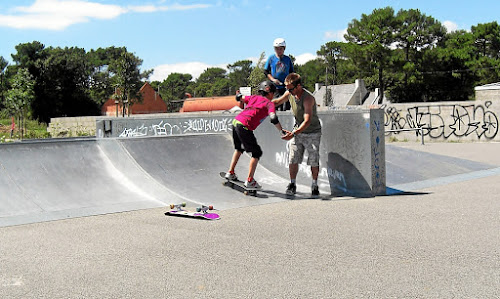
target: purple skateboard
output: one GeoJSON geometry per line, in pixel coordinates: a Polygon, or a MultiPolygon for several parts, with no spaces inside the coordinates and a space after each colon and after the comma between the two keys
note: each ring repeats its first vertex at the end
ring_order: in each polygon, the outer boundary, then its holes
{"type": "Polygon", "coordinates": [[[222,185],[231,187],[233,189],[237,189],[247,195],[257,196],[257,190],[261,190],[262,189],[257,189],[249,188],[245,187],[244,182],[237,180],[236,181],[230,180],[225,177],[226,173],[227,172],[220,172],[220,176],[225,180],[222,184],[222,185]]]}
{"type": "Polygon", "coordinates": [[[170,206],[171,210],[164,213],[166,214],[164,215],[173,216],[190,217],[211,220],[215,220],[220,219],[219,215],[215,213],[210,213],[206,212],[209,210],[213,210],[213,206],[204,206],[196,208],[197,212],[191,212],[183,209],[181,208],[186,206],[185,202],[180,204],[176,205],[172,204],[170,206]]]}

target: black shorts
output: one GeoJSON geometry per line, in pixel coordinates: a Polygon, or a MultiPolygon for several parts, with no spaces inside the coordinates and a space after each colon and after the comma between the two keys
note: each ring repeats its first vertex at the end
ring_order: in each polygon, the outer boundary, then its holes
{"type": "Polygon", "coordinates": [[[259,157],[262,153],[261,147],[258,145],[257,141],[253,132],[241,124],[237,124],[233,129],[233,138],[234,148],[241,152],[247,151],[245,152],[251,152],[253,156],[258,155],[259,157]]]}

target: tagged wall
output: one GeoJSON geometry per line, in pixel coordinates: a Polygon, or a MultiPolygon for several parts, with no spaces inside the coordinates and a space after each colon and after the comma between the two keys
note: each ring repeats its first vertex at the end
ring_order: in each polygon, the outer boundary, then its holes
{"type": "Polygon", "coordinates": [[[426,141],[500,141],[499,126],[500,102],[488,101],[469,101],[467,102],[453,102],[398,104],[390,104],[383,107],[384,111],[384,116],[386,136],[392,136],[400,140],[406,139],[411,140],[419,139],[421,135],[420,131],[400,132],[386,132],[389,130],[395,130],[415,128],[423,128],[423,133],[426,141]]]}
{"type": "Polygon", "coordinates": [[[173,114],[168,114],[163,117],[161,116],[139,118],[141,117],[125,118],[98,118],[97,123],[96,137],[100,138],[109,137],[122,137],[127,138],[153,136],[163,136],[193,134],[216,133],[227,133],[231,131],[230,126],[234,116],[226,114],[216,115],[207,114],[199,115],[173,114]]]}
{"type": "MultiPolygon", "coordinates": [[[[366,196],[372,196],[385,194],[385,156],[384,129],[384,114],[382,109],[362,110],[357,108],[347,110],[323,111],[318,113],[322,126],[322,140],[320,148],[320,172],[319,185],[323,194],[366,196]]],[[[232,134],[232,126],[233,114],[177,114],[159,115],[151,117],[109,118],[102,117],[97,120],[96,125],[98,138],[116,137],[121,138],[135,138],[139,137],[199,134],[232,134]]],[[[267,118],[255,133],[264,153],[260,163],[265,167],[284,178],[288,179],[288,155],[289,143],[280,138],[280,134],[267,118]]],[[[304,161],[299,167],[299,183],[307,185],[311,183],[310,167],[304,161]]],[[[294,119],[290,112],[278,112],[279,119],[285,129],[292,130],[294,123],[294,119]]]]}

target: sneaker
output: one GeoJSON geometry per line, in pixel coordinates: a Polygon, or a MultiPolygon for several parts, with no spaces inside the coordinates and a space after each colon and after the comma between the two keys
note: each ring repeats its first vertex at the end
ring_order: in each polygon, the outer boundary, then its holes
{"type": "Polygon", "coordinates": [[[318,196],[320,195],[318,185],[314,185],[311,187],[312,193],[313,196],[318,196]]]}
{"type": "Polygon", "coordinates": [[[228,173],[230,172],[226,173],[225,178],[229,180],[235,181],[239,180],[238,179],[237,175],[233,172],[234,173],[228,173]]]}
{"type": "Polygon", "coordinates": [[[287,187],[286,194],[289,195],[294,195],[296,192],[296,187],[295,183],[289,183],[289,185],[287,187]]]}
{"type": "Polygon", "coordinates": [[[249,189],[260,189],[262,188],[261,185],[259,185],[255,179],[253,179],[250,181],[247,180],[244,184],[245,187],[249,189]]]}

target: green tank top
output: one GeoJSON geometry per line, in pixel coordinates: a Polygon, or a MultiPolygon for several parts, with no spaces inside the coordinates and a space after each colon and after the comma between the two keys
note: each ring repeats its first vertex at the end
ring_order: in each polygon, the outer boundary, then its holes
{"type": "MultiPolygon", "coordinates": [[[[295,128],[299,127],[304,120],[304,100],[308,94],[314,98],[314,96],[308,91],[303,88],[303,92],[298,102],[294,96],[290,95],[289,100],[291,107],[293,113],[295,118],[295,128]]],[[[316,133],[321,132],[321,125],[317,113],[317,108],[315,100],[314,102],[313,109],[311,117],[311,124],[301,133],[316,133]]]]}

